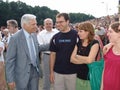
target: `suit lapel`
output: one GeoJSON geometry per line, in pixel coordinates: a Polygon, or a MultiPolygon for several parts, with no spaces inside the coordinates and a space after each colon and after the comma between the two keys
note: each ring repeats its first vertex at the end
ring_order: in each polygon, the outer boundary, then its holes
{"type": "Polygon", "coordinates": [[[21,34],[20,37],[21,35],[20,44],[22,45],[24,50],[25,50],[27,56],[30,58],[29,49],[28,48],[27,41],[25,37],[25,35],[23,31],[24,30],[21,30],[21,34]]]}

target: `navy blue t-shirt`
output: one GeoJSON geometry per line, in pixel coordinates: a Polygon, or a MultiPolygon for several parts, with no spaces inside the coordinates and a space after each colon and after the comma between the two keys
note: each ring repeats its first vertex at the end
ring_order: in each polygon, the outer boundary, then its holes
{"type": "Polygon", "coordinates": [[[53,37],[50,44],[50,51],[55,52],[56,52],[56,58],[54,67],[54,71],[61,74],[73,74],[77,72],[77,65],[71,63],[70,60],[71,55],[76,43],[77,43],[77,36],[78,38],[77,33],[75,30],[70,30],[69,32],[65,33],[60,32],[53,36],[53,37]]]}

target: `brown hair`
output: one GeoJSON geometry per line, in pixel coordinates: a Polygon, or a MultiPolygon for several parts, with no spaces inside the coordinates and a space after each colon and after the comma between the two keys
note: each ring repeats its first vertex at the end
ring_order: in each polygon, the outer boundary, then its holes
{"type": "Polygon", "coordinates": [[[66,13],[60,13],[56,15],[56,18],[64,17],[65,21],[66,21],[70,20],[69,15],[66,13]]]}
{"type": "Polygon", "coordinates": [[[7,19],[7,24],[11,24],[12,26],[13,27],[18,28],[18,24],[16,20],[12,19],[8,20],[7,19]]]}
{"type": "Polygon", "coordinates": [[[119,25],[120,27],[120,23],[119,22],[115,22],[110,25],[110,26],[116,33],[120,32],[119,25]]]}
{"type": "Polygon", "coordinates": [[[88,22],[83,22],[85,23],[80,23],[78,26],[78,30],[83,30],[87,32],[89,32],[88,37],[88,43],[92,41],[94,38],[95,33],[94,32],[94,28],[92,24],[88,22]]]}

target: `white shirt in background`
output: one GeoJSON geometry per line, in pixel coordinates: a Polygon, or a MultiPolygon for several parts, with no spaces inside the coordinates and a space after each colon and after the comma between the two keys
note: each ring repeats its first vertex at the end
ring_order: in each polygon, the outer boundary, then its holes
{"type": "MultiPolygon", "coordinates": [[[[54,35],[59,32],[57,29],[52,29],[52,31],[48,31],[45,29],[41,31],[37,36],[38,41],[40,45],[42,44],[46,44],[50,43],[50,41],[53,36],[54,35]]],[[[48,53],[48,51],[43,51],[46,52],[48,53]]]]}
{"type": "Polygon", "coordinates": [[[3,48],[0,54],[0,62],[3,61],[4,61],[3,50],[4,52],[4,43],[0,41],[0,47],[2,47],[3,48]]]}

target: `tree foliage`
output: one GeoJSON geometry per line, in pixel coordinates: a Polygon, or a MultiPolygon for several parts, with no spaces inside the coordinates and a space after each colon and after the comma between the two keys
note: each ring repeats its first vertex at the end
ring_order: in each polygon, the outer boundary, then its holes
{"type": "MultiPolygon", "coordinates": [[[[46,6],[41,7],[39,6],[31,7],[33,6],[27,5],[27,4],[20,1],[14,2],[15,1],[9,2],[6,1],[5,3],[3,0],[0,0],[0,26],[4,26],[6,25],[6,21],[9,19],[15,19],[19,22],[18,23],[20,27],[20,20],[22,15],[27,13],[36,15],[38,24],[43,24],[43,20],[46,18],[52,18],[55,23],[55,17],[57,13],[58,13],[60,12],[56,10],[52,10],[46,6]]],[[[81,13],[69,13],[71,21],[71,23],[74,23],[83,21],[95,18],[94,16],[88,15],[81,13]]]]}
{"type": "Polygon", "coordinates": [[[69,15],[72,23],[80,22],[92,19],[96,18],[95,17],[91,15],[87,15],[82,13],[70,13],[69,15]]]}

